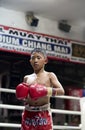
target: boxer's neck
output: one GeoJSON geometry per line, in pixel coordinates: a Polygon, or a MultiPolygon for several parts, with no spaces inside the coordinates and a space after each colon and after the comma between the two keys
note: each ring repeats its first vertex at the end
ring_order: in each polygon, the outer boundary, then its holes
{"type": "Polygon", "coordinates": [[[35,71],[35,73],[38,77],[46,71],[42,69],[38,71],[35,71]]]}

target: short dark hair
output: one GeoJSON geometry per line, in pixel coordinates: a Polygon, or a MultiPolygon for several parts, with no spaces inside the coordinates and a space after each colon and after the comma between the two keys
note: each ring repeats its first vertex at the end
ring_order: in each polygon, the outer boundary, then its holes
{"type": "Polygon", "coordinates": [[[37,52],[43,54],[44,57],[47,57],[46,50],[41,48],[34,48],[31,52],[31,54],[35,52],[37,52]]]}

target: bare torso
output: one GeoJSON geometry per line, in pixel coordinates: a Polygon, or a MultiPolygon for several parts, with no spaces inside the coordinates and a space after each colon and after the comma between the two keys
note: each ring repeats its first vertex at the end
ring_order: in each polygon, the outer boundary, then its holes
{"type": "MultiPolygon", "coordinates": [[[[52,86],[50,78],[50,73],[45,71],[41,73],[36,75],[36,77],[32,82],[32,84],[38,83],[39,84],[45,85],[47,87],[52,86]]],[[[27,103],[31,106],[41,106],[49,103],[50,102],[50,98],[47,96],[40,98],[34,101],[35,100],[33,100],[29,97],[26,102],[27,103]]],[[[29,84],[30,80],[29,82],[31,76],[34,76],[36,74],[34,74],[26,76],[26,80],[25,78],[26,81],[25,82],[29,84]]]]}

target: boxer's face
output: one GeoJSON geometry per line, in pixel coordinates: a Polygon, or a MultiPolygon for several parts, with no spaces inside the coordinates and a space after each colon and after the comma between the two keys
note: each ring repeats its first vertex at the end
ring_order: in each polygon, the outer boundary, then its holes
{"type": "Polygon", "coordinates": [[[44,56],[42,53],[38,52],[33,52],[31,55],[30,62],[34,70],[39,70],[43,68],[44,68],[44,67],[47,62],[47,58],[45,57],[44,56]]]}

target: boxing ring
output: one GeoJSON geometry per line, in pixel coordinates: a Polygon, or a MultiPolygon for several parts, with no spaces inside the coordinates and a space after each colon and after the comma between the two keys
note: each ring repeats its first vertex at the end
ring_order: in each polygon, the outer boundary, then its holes
{"type": "MultiPolygon", "coordinates": [[[[58,130],[56,129],[61,130],[66,130],[64,129],[71,130],[69,129],[74,130],[84,130],[85,128],[85,98],[84,97],[80,98],[81,97],[66,96],[57,96],[54,98],[68,99],[77,100],[81,103],[80,104],[81,111],[77,111],[65,110],[55,109],[51,109],[52,113],[65,114],[80,115],[81,119],[81,122],[79,126],[75,126],[63,125],[53,125],[53,129],[58,130]]],[[[16,105],[12,105],[4,104],[0,103],[0,109],[3,109],[16,110],[22,111],[24,108],[24,106],[16,105]]],[[[8,123],[0,122],[0,128],[4,127],[7,128],[5,127],[9,128],[7,127],[12,128],[20,128],[21,126],[21,124],[12,123],[8,123]]],[[[0,94],[1,92],[15,94],[15,90],[14,89],[10,89],[0,88],[0,94]]]]}

